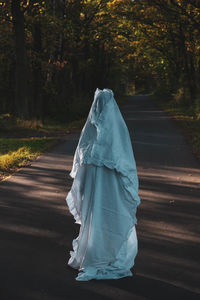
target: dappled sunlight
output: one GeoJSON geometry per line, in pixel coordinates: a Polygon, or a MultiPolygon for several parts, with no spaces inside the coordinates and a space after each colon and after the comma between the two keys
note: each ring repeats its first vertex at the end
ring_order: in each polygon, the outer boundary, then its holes
{"type": "MultiPolygon", "coordinates": [[[[200,90],[199,86],[200,72],[200,1],[180,1],[100,0],[20,1],[0,1],[1,14],[0,23],[0,92],[1,96],[0,115],[0,139],[2,158],[0,162],[0,232],[1,236],[0,275],[0,300],[74,300],[78,299],[97,300],[194,300],[200,297],[199,263],[200,247],[200,224],[199,220],[200,202],[200,106],[200,90]],[[92,280],[88,282],[76,282],[77,271],[68,265],[73,239],[77,237],[80,229],[66,203],[66,197],[74,181],[69,175],[72,167],[75,150],[91,104],[93,94],[96,88],[107,88],[112,89],[129,131],[138,174],[140,205],[129,214],[137,214],[136,232],[138,239],[138,252],[132,270],[134,276],[113,280],[92,280]],[[57,143],[49,149],[51,136],[57,143]]],[[[108,146],[114,149],[113,154],[117,156],[116,170],[123,160],[119,153],[126,152],[126,143],[121,130],[116,127],[115,133],[121,133],[122,143],[114,148],[111,140],[107,138],[108,146]]],[[[103,134],[107,135],[110,123],[101,114],[93,125],[104,124],[106,129],[103,134]]],[[[104,187],[105,201],[110,201],[112,186],[104,187]]],[[[133,166],[127,164],[121,172],[126,174],[133,166]]],[[[98,142],[100,157],[103,153],[103,144],[98,142]]],[[[80,194],[86,186],[83,180],[80,184],[80,194]]],[[[118,206],[117,198],[113,197],[113,208],[118,206]]],[[[121,246],[118,256],[128,251],[121,246]]],[[[100,250],[101,238],[97,232],[98,245],[100,250]]],[[[110,239],[108,245],[113,250],[115,246],[110,239]]],[[[116,235],[120,235],[120,226],[116,223],[117,230],[116,235]]],[[[100,267],[105,260],[104,256],[99,262],[100,267]]],[[[110,116],[117,110],[109,110],[110,116]]],[[[98,224],[93,213],[94,224],[98,224]]],[[[103,236],[104,241],[109,240],[103,236]]]]}
{"type": "Polygon", "coordinates": [[[197,182],[200,186],[200,168],[184,167],[179,167],[175,166],[173,167],[167,166],[163,166],[162,168],[167,171],[172,172],[178,172],[179,174],[179,176],[181,172],[182,173],[181,175],[186,176],[187,176],[187,181],[197,182]]]}
{"type": "MultiPolygon", "coordinates": [[[[11,249],[15,249],[21,240],[32,240],[31,244],[36,243],[38,248],[45,244],[50,246],[59,247],[64,247],[65,254],[71,247],[71,241],[77,233],[77,227],[72,228],[70,227],[73,222],[73,219],[66,204],[66,196],[71,187],[72,181],[68,175],[71,169],[72,161],[75,145],[78,140],[73,139],[63,145],[61,144],[51,150],[52,151],[40,157],[29,165],[21,169],[13,176],[8,180],[1,182],[0,189],[0,198],[1,218],[0,223],[2,239],[5,245],[9,244],[11,249]]],[[[69,136],[65,139],[68,141],[69,136]]],[[[35,250],[30,250],[30,252],[35,250]]]]}
{"type": "Polygon", "coordinates": [[[199,252],[196,246],[200,244],[199,213],[200,205],[200,169],[193,167],[175,166],[164,165],[152,166],[145,164],[138,167],[139,187],[139,193],[141,201],[137,214],[138,220],[137,231],[139,242],[139,252],[136,261],[136,267],[140,275],[150,276],[152,278],[161,280],[170,283],[176,283],[177,286],[182,286],[182,282],[185,282],[184,288],[198,290],[199,267],[197,261],[199,258],[199,252]]]}
{"type": "Polygon", "coordinates": [[[176,225],[162,221],[158,220],[145,220],[145,223],[143,223],[139,226],[142,228],[142,232],[143,238],[147,238],[149,239],[158,237],[166,240],[167,241],[174,243],[184,243],[188,241],[190,241],[193,243],[199,243],[200,239],[199,235],[194,234],[193,232],[186,227],[187,228],[184,228],[180,225],[176,225]],[[162,224],[162,229],[161,227],[162,224]]]}
{"type": "MultiPolygon", "coordinates": [[[[200,243],[199,220],[199,201],[200,169],[189,153],[183,139],[176,138],[176,134],[164,126],[166,136],[163,136],[162,130],[155,130],[146,123],[128,121],[128,125],[133,136],[132,140],[137,167],[139,182],[139,192],[141,203],[138,208],[136,229],[138,238],[138,252],[133,269],[133,277],[122,279],[118,281],[112,280],[95,281],[80,283],[75,281],[76,271],[67,267],[69,252],[72,248],[72,240],[78,236],[80,226],[75,223],[66,203],[66,196],[71,187],[73,180],[69,175],[71,170],[74,153],[80,132],[67,137],[64,143],[17,172],[14,176],[1,183],[0,188],[1,229],[2,247],[8,247],[8,256],[2,258],[4,262],[4,270],[9,264],[13,274],[18,274],[22,265],[27,271],[25,278],[30,275],[29,282],[31,282],[31,278],[38,278],[37,284],[42,289],[50,290],[49,281],[54,287],[50,294],[43,294],[49,299],[65,299],[59,296],[61,289],[66,296],[66,288],[79,289],[83,295],[89,295],[94,299],[117,299],[119,294],[126,299],[149,299],[148,294],[153,299],[168,299],[167,295],[177,294],[177,299],[193,299],[194,291],[199,292],[198,285],[198,279],[199,275],[197,262],[199,258],[198,244],[200,243]],[[48,286],[44,288],[46,280],[48,275],[48,286]],[[11,265],[12,257],[15,262],[11,265]]],[[[24,283],[20,289],[32,299],[33,294],[37,299],[37,287],[24,288],[24,283]]],[[[164,120],[160,122],[164,124],[164,120]]]]}
{"type": "Polygon", "coordinates": [[[139,275],[189,289],[194,291],[199,292],[199,267],[197,263],[199,259],[200,230],[199,225],[200,193],[200,164],[193,156],[189,148],[180,132],[166,116],[161,110],[154,109],[154,105],[146,97],[139,97],[130,105],[130,109],[125,108],[124,115],[131,135],[138,173],[139,183],[139,195],[141,199],[141,203],[138,208],[137,215],[138,223],[136,227],[137,231],[139,251],[136,260],[134,268],[139,275]]]}
{"type": "Polygon", "coordinates": [[[164,166],[160,166],[160,168],[156,169],[140,167],[138,169],[138,174],[139,178],[146,179],[146,180],[150,179],[153,182],[162,182],[172,184],[177,186],[181,186],[195,188],[199,188],[200,186],[200,170],[192,168],[181,168],[175,167],[167,168],[164,166]]]}
{"type": "MultiPolygon", "coordinates": [[[[170,193],[155,191],[153,192],[149,190],[144,190],[140,189],[140,193],[139,191],[140,196],[148,209],[155,209],[157,208],[161,210],[175,207],[177,204],[179,208],[184,206],[182,205],[195,205],[200,203],[196,197],[190,197],[190,199],[188,202],[188,197],[187,195],[183,195],[183,196],[179,194],[175,195],[173,193],[169,192],[170,193]]],[[[177,216],[182,216],[187,212],[176,211],[175,214],[177,214],[177,216]]],[[[191,213],[194,218],[198,218],[198,212],[196,211],[191,213]]],[[[171,208],[170,214],[172,215],[174,214],[173,210],[171,208]]],[[[165,210],[161,212],[163,213],[163,214],[167,212],[165,210]]],[[[188,216],[190,215],[190,211],[188,211],[188,216]]]]}

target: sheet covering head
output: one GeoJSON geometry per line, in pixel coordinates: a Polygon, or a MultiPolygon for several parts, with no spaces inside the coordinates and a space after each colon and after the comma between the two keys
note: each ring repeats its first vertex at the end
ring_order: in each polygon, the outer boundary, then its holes
{"type": "Polygon", "coordinates": [[[138,251],[138,246],[135,225],[137,223],[136,214],[136,209],[140,202],[138,194],[138,179],[135,161],[128,129],[118,107],[112,91],[108,89],[97,89],[95,93],[93,102],[86,122],[82,130],[75,153],[72,169],[70,176],[74,178],[72,186],[66,198],[69,210],[80,227],[79,236],[72,241],[73,251],[70,251],[70,257],[68,265],[80,271],[75,280],[86,281],[93,279],[116,279],[132,275],[131,269],[138,251]]]}
{"type": "Polygon", "coordinates": [[[72,169],[70,174],[72,178],[75,178],[78,168],[83,164],[92,164],[98,166],[106,166],[107,168],[114,169],[119,173],[123,182],[124,186],[128,192],[135,208],[140,204],[140,198],[138,194],[138,179],[136,165],[129,133],[128,129],[122,116],[114,97],[113,91],[109,89],[105,89],[101,90],[97,88],[95,92],[94,99],[87,119],[81,133],[74,157],[72,169]]]}

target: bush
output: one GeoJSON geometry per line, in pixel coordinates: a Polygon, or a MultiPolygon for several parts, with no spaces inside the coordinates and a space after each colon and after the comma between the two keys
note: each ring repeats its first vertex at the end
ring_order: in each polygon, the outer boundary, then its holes
{"type": "Polygon", "coordinates": [[[190,93],[188,88],[186,87],[179,87],[175,93],[174,92],[173,97],[174,99],[176,104],[181,105],[189,105],[190,103],[190,93]]]}

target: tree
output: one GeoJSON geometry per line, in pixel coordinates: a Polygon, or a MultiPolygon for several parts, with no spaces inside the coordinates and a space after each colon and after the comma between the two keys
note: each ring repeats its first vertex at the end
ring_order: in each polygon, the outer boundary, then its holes
{"type": "Polygon", "coordinates": [[[25,41],[24,15],[20,5],[20,0],[11,0],[11,10],[13,22],[13,26],[15,38],[15,93],[14,95],[15,99],[16,115],[22,118],[28,119],[29,115],[29,108],[28,93],[27,70],[27,57],[25,41]]]}

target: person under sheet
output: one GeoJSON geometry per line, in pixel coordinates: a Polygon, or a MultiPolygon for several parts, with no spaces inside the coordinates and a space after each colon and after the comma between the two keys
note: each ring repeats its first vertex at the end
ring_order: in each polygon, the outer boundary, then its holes
{"type": "Polygon", "coordinates": [[[75,279],[81,281],[87,281],[93,279],[116,279],[133,275],[130,269],[133,267],[135,258],[138,252],[138,243],[135,225],[137,224],[136,212],[137,207],[140,203],[140,198],[138,194],[138,179],[136,165],[128,129],[122,116],[114,97],[113,91],[107,88],[102,90],[97,88],[95,92],[94,99],[86,122],[81,132],[79,140],[74,156],[72,169],[69,175],[74,179],[71,189],[67,195],[66,200],[69,210],[74,217],[76,223],[80,224],[80,229],[78,237],[72,241],[73,251],[70,251],[70,258],[68,262],[69,266],[78,270],[78,275],[75,279]]]}

